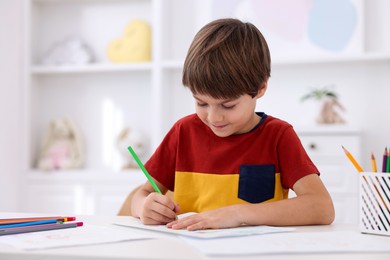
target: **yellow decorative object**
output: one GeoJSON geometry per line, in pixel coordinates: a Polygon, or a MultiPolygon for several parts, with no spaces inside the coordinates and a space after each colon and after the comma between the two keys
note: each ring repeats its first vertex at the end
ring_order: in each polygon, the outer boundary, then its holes
{"type": "Polygon", "coordinates": [[[142,20],[137,19],[130,22],[126,28],[123,36],[111,42],[108,47],[108,58],[113,62],[143,62],[151,60],[151,29],[148,23],[142,20]]]}

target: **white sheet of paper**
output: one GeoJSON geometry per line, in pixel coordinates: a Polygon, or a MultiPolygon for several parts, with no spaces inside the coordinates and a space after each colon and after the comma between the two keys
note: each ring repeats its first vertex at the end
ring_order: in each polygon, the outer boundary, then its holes
{"type": "Polygon", "coordinates": [[[277,227],[265,226],[246,226],[234,228],[222,229],[213,229],[193,231],[181,230],[175,230],[168,228],[164,225],[146,225],[142,224],[140,220],[134,217],[130,217],[125,220],[116,222],[113,224],[129,227],[136,228],[153,231],[161,232],[183,236],[208,239],[226,237],[236,237],[254,235],[258,235],[279,232],[286,232],[293,231],[294,228],[277,227]]]}
{"type": "Polygon", "coordinates": [[[5,236],[0,237],[0,243],[9,245],[26,250],[31,250],[49,248],[73,246],[97,244],[133,240],[147,239],[152,237],[151,236],[134,232],[130,232],[113,227],[113,228],[102,226],[90,225],[84,223],[84,226],[80,227],[38,232],[25,233],[5,236]]]}
{"type": "Polygon", "coordinates": [[[233,238],[207,240],[195,239],[186,237],[182,239],[205,255],[242,255],[265,254],[280,254],[303,253],[320,253],[365,252],[390,252],[390,237],[361,234],[362,233],[351,231],[333,231],[331,232],[306,232],[302,233],[294,232],[273,234],[269,234],[265,236],[256,236],[233,238]]]}

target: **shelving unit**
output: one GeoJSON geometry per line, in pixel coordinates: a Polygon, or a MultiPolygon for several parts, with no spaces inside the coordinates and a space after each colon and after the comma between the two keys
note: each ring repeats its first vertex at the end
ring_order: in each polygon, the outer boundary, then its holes
{"type": "MultiPolygon", "coordinates": [[[[150,153],[152,149],[156,148],[168,126],[180,116],[185,114],[179,111],[171,115],[171,108],[165,104],[166,99],[164,95],[167,87],[171,92],[176,86],[164,86],[165,82],[172,83],[171,77],[163,74],[168,70],[181,68],[179,55],[182,60],[187,45],[175,41],[176,46],[181,46],[182,53],[178,54],[176,48],[172,48],[171,37],[177,38],[183,35],[175,34],[171,28],[171,15],[163,12],[171,12],[189,5],[178,1],[142,0],[116,0],[112,1],[96,0],[74,0],[70,1],[48,0],[27,0],[26,14],[28,18],[26,24],[29,29],[27,33],[27,80],[26,87],[27,91],[26,100],[29,104],[27,119],[28,123],[28,134],[27,140],[34,140],[29,145],[28,168],[33,168],[39,146],[46,126],[51,119],[66,114],[76,119],[84,133],[89,152],[87,163],[89,167],[93,167],[95,162],[100,160],[99,156],[90,152],[107,148],[99,143],[101,139],[90,130],[101,128],[102,122],[97,122],[101,116],[91,110],[91,117],[86,122],[84,117],[78,115],[78,111],[66,110],[66,102],[73,103],[74,88],[82,89],[86,96],[80,102],[91,107],[95,104],[95,111],[99,111],[99,105],[105,97],[111,98],[116,107],[123,115],[122,122],[108,122],[103,124],[114,124],[119,126],[112,130],[112,135],[106,137],[114,140],[122,127],[128,126],[144,132],[150,141],[150,153]],[[116,64],[109,61],[106,55],[106,49],[110,41],[119,37],[128,22],[139,18],[148,21],[153,29],[152,51],[153,57],[150,62],[140,63],[116,64]],[[84,65],[49,66],[39,64],[42,57],[52,44],[66,38],[71,35],[77,35],[86,42],[95,57],[95,62],[84,65]],[[53,92],[53,97],[45,96],[45,88],[56,88],[61,95],[60,100],[53,92]],[[56,103],[64,108],[56,111],[46,104],[48,99],[51,104],[56,103]],[[115,92],[117,96],[109,96],[115,92]],[[142,116],[137,112],[143,111],[142,116]]],[[[194,35],[195,29],[186,31],[189,37],[194,35]]],[[[171,104],[179,101],[170,98],[167,103],[171,104]]],[[[190,20],[186,28],[193,27],[190,20]]],[[[191,40],[188,36],[185,41],[191,40]]]]}
{"type": "MultiPolygon", "coordinates": [[[[65,205],[67,210],[80,214],[113,214],[130,190],[145,180],[139,171],[120,171],[120,156],[115,146],[115,141],[122,128],[127,126],[143,132],[148,138],[149,155],[155,149],[171,126],[177,119],[194,111],[192,97],[181,83],[181,72],[186,52],[194,35],[207,20],[203,14],[202,5],[205,1],[183,0],[26,0],[25,41],[26,59],[24,92],[26,108],[24,121],[26,150],[24,155],[25,185],[29,195],[23,205],[24,209],[35,212],[40,211],[62,213],[54,205],[58,203],[65,205]],[[34,167],[43,135],[50,120],[68,114],[79,124],[84,136],[87,155],[85,168],[73,171],[41,172],[34,167]],[[139,17],[150,23],[152,30],[152,61],[143,63],[114,64],[109,61],[106,54],[106,48],[111,41],[121,36],[127,23],[139,17]],[[39,64],[42,56],[52,44],[71,35],[78,35],[88,44],[95,58],[93,63],[75,66],[48,66],[39,64]],[[99,190],[104,191],[99,203],[93,199],[99,190]],[[45,199],[50,193],[51,199],[45,199]]],[[[305,68],[318,69],[335,65],[341,67],[347,64],[354,64],[390,63],[390,54],[371,51],[360,55],[339,56],[319,58],[279,59],[273,60],[273,69],[278,73],[291,71],[301,66],[304,74],[305,68]]],[[[358,154],[360,143],[359,131],[355,129],[352,134],[354,151],[358,154]]],[[[340,131],[326,132],[334,136],[340,135],[340,131]]],[[[310,133],[325,134],[316,128],[310,133]]],[[[307,129],[301,132],[303,139],[308,133],[307,129]]],[[[347,74],[355,71],[346,68],[347,74]]]]}
{"type": "Polygon", "coordinates": [[[121,157],[117,150],[115,143],[120,132],[125,126],[141,132],[147,137],[148,155],[155,149],[168,129],[175,120],[194,109],[188,104],[189,98],[181,97],[184,91],[177,76],[188,44],[196,30],[193,19],[187,19],[185,24],[179,23],[180,17],[171,15],[196,5],[196,1],[125,0],[26,0],[25,12],[26,16],[25,27],[26,48],[25,113],[26,144],[25,161],[25,182],[28,198],[21,206],[27,210],[36,211],[57,212],[56,203],[63,205],[62,209],[81,213],[115,214],[114,210],[106,211],[108,203],[118,208],[130,190],[146,180],[138,170],[128,171],[121,171],[121,157]],[[69,116],[77,122],[83,134],[86,150],[86,161],[85,168],[70,171],[42,172],[35,167],[43,136],[50,121],[61,116],[69,116]],[[126,25],[134,19],[142,19],[148,22],[152,29],[152,58],[151,62],[135,63],[111,63],[105,53],[109,42],[121,36],[126,25]],[[70,36],[79,37],[87,44],[94,57],[93,63],[82,65],[72,65],[50,66],[41,64],[42,57],[53,44],[70,36]],[[90,190],[103,190],[116,184],[117,190],[106,196],[111,196],[109,202],[104,200],[97,207],[87,206],[93,202],[90,190]],[[186,26],[185,32],[176,33],[179,26],[186,26]],[[174,38],[175,46],[170,42],[174,38]]]}

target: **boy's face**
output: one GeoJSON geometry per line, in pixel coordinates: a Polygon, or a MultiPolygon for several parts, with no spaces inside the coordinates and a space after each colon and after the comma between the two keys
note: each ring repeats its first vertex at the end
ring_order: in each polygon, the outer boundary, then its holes
{"type": "Polygon", "coordinates": [[[220,137],[225,137],[236,134],[240,134],[248,132],[254,128],[259,123],[259,117],[255,114],[256,100],[263,94],[259,94],[253,98],[249,95],[245,94],[236,99],[216,99],[206,95],[198,94],[194,95],[196,106],[196,112],[199,118],[212,130],[214,134],[220,137]]]}

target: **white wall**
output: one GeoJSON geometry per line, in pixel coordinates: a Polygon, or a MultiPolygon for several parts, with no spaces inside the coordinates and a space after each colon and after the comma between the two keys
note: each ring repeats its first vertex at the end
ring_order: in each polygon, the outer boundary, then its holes
{"type": "MultiPolygon", "coordinates": [[[[324,64],[276,65],[273,69],[268,90],[264,98],[259,101],[258,110],[277,116],[297,126],[307,125],[309,121],[314,123],[319,111],[319,104],[312,101],[301,103],[300,98],[309,91],[311,87],[320,87],[326,84],[335,84],[341,102],[347,110],[341,114],[346,120],[348,125],[351,125],[362,131],[361,164],[365,170],[371,170],[370,153],[374,152],[378,161],[378,167],[386,145],[390,147],[390,119],[388,106],[390,102],[390,63],[389,59],[371,61],[335,63],[324,64]]],[[[366,53],[375,53],[380,52],[386,54],[389,58],[390,50],[390,0],[366,0],[364,13],[365,17],[365,37],[364,48],[366,53]]]]}
{"type": "Polygon", "coordinates": [[[21,34],[22,22],[22,7],[21,0],[11,0],[13,1],[0,0],[0,19],[1,17],[0,27],[0,128],[0,211],[16,211],[18,208],[18,202],[21,165],[21,156],[23,148],[21,146],[22,131],[21,130],[21,99],[22,95],[21,90],[22,60],[21,50],[22,50],[21,34]]]}

